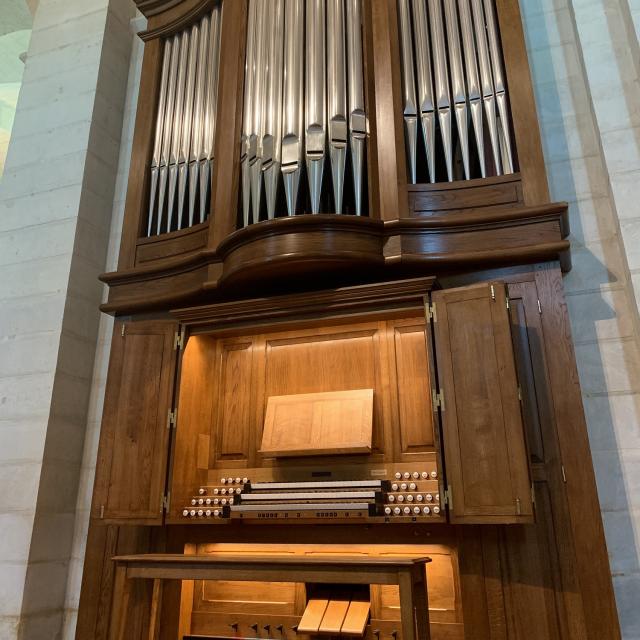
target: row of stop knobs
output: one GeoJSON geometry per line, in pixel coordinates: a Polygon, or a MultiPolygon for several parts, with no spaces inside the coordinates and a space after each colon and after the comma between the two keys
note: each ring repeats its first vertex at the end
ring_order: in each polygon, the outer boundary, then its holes
{"type": "Polygon", "coordinates": [[[430,506],[427,505],[423,506],[416,506],[411,507],[409,506],[400,507],[398,506],[394,507],[386,506],[384,510],[385,515],[405,516],[434,515],[440,514],[441,510],[438,505],[430,506]]]}

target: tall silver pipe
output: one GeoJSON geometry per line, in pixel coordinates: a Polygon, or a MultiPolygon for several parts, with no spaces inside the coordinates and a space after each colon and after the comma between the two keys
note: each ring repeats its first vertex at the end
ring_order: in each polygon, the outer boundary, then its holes
{"type": "Polygon", "coordinates": [[[277,197],[277,191],[281,162],[281,146],[283,97],[282,93],[283,85],[283,48],[284,26],[284,0],[271,0],[272,4],[269,42],[268,69],[269,75],[265,129],[265,134],[263,138],[263,153],[262,170],[264,175],[265,191],[268,218],[272,220],[275,216],[275,209],[277,197]]]}
{"type": "Polygon", "coordinates": [[[355,212],[359,217],[362,213],[362,194],[363,172],[367,126],[364,95],[362,25],[361,0],[346,0],[348,85],[348,103],[350,143],[355,204],[355,212]]]}
{"type": "Polygon", "coordinates": [[[497,175],[502,175],[502,170],[496,113],[496,102],[488,48],[484,14],[481,0],[471,0],[472,4],[475,31],[480,73],[482,97],[491,142],[494,161],[497,175]]]}
{"type": "MultiPolygon", "coordinates": [[[[175,98],[176,94],[180,44],[180,39],[179,35],[175,35],[171,40],[171,61],[169,71],[169,75],[163,133],[159,181],[158,212],[156,230],[157,235],[162,233],[162,225],[165,199],[166,197],[170,157],[172,134],[174,120],[175,98]]],[[[167,221],[170,217],[170,209],[167,213],[167,221]]]]}
{"type": "Polygon", "coordinates": [[[513,173],[513,160],[510,136],[509,115],[506,91],[506,84],[502,62],[502,54],[498,34],[498,29],[493,0],[484,0],[485,13],[493,73],[494,85],[498,110],[500,117],[500,130],[502,134],[502,144],[504,148],[503,168],[505,173],[513,173]]]}
{"type": "Polygon", "coordinates": [[[346,95],[347,87],[345,41],[345,17],[343,0],[327,0],[327,91],[328,103],[329,147],[335,208],[337,215],[342,213],[347,146],[347,116],[346,95]]]}
{"type": "Polygon", "coordinates": [[[253,222],[258,223],[260,214],[262,190],[262,160],[263,154],[262,145],[266,115],[266,91],[268,66],[269,18],[272,3],[267,0],[258,0],[256,20],[255,67],[254,83],[253,114],[254,123],[252,136],[256,139],[250,143],[251,149],[256,151],[254,157],[250,159],[251,201],[253,222]]]}
{"type": "MultiPolygon", "coordinates": [[[[185,81],[187,68],[190,34],[188,31],[183,31],[180,36],[180,42],[178,72],[176,96],[170,157],[168,208],[166,231],[171,231],[173,226],[173,215],[177,185],[178,173],[178,164],[180,156],[181,133],[183,126],[184,101],[185,93],[185,81]]],[[[178,210],[177,214],[178,220],[181,214],[178,210]]]]}
{"type": "Polygon", "coordinates": [[[251,186],[250,163],[255,160],[256,152],[256,138],[254,134],[254,121],[253,112],[254,106],[254,82],[256,62],[256,48],[257,14],[258,0],[250,0],[248,18],[245,75],[244,100],[242,155],[241,159],[242,171],[243,222],[244,226],[248,226],[251,207],[251,186]]]}
{"type": "Polygon", "coordinates": [[[189,51],[188,58],[183,121],[179,154],[178,215],[177,228],[182,229],[182,215],[186,193],[188,173],[190,148],[194,111],[194,98],[198,60],[200,30],[196,23],[191,29],[189,51]]]}
{"type": "Polygon", "coordinates": [[[428,3],[429,9],[435,80],[435,93],[437,110],[444,150],[447,173],[449,181],[453,181],[452,121],[450,89],[448,75],[445,35],[442,12],[441,0],[433,0],[428,3]]]}
{"type": "Polygon", "coordinates": [[[398,0],[400,35],[401,42],[403,93],[403,111],[410,183],[415,184],[417,179],[416,155],[417,151],[417,106],[414,67],[413,49],[409,0],[398,0]]]}
{"type": "Polygon", "coordinates": [[[306,99],[305,138],[307,171],[310,191],[312,213],[319,213],[325,153],[326,129],[326,99],[325,30],[325,0],[308,0],[307,5],[306,28],[306,40],[307,44],[306,59],[306,99]]]}
{"type": "Polygon", "coordinates": [[[197,68],[191,143],[190,150],[189,183],[189,226],[193,225],[195,213],[195,207],[199,184],[199,170],[203,144],[204,116],[208,67],[208,49],[210,26],[210,17],[206,14],[202,19],[200,25],[200,35],[197,68]]]}
{"type": "MultiPolygon", "coordinates": [[[[154,216],[156,209],[156,200],[161,159],[163,133],[169,77],[169,72],[171,60],[171,41],[167,39],[164,43],[160,90],[157,114],[155,135],[151,169],[151,181],[147,233],[147,237],[152,236],[152,225],[154,216]]],[[[160,215],[161,211],[157,213],[160,215]]]]}
{"type": "Polygon", "coordinates": [[[207,206],[211,180],[211,175],[214,157],[214,148],[216,127],[219,65],[220,35],[220,10],[217,6],[211,15],[207,56],[206,92],[203,128],[203,143],[199,170],[200,188],[200,206],[199,221],[203,222],[207,215],[207,206]]]}
{"type": "Polygon", "coordinates": [[[430,182],[434,183],[436,179],[435,172],[435,108],[433,90],[433,78],[432,74],[429,29],[425,0],[412,0],[414,36],[417,78],[418,104],[426,153],[430,182]]]}
{"type": "Polygon", "coordinates": [[[451,75],[452,95],[460,146],[462,154],[465,178],[470,180],[470,169],[467,102],[461,46],[458,25],[458,16],[456,0],[444,0],[450,73],[451,75]]]}
{"type": "Polygon", "coordinates": [[[303,49],[304,39],[304,0],[286,0],[285,13],[284,62],[284,87],[283,104],[282,171],[289,216],[295,215],[303,156],[303,131],[304,69],[303,65],[304,53],[303,49]]]}
{"type": "Polygon", "coordinates": [[[486,177],[486,165],[485,161],[482,106],[477,60],[477,56],[470,5],[468,0],[458,0],[458,6],[464,51],[465,67],[467,83],[467,94],[469,101],[471,117],[473,124],[480,167],[482,178],[486,177]]]}

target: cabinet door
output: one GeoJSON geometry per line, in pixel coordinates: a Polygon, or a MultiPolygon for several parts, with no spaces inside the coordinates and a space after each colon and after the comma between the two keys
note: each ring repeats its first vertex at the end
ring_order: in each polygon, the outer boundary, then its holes
{"type": "Polygon", "coordinates": [[[112,344],[104,407],[93,504],[93,515],[105,520],[141,524],[161,524],[168,455],[169,429],[169,413],[172,407],[176,358],[175,341],[176,323],[152,321],[131,323],[116,323],[112,344]]]}
{"type": "Polygon", "coordinates": [[[441,409],[445,468],[449,494],[449,509],[451,521],[455,523],[512,523],[533,521],[533,507],[530,474],[521,413],[505,286],[495,283],[435,292],[432,297],[435,307],[434,333],[439,387],[443,397],[441,409]]]}

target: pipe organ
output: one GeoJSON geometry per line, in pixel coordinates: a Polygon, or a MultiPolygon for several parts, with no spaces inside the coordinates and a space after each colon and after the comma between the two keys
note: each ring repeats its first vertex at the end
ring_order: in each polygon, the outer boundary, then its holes
{"type": "Polygon", "coordinates": [[[361,0],[275,0],[271,2],[250,0],[248,17],[241,162],[242,170],[242,226],[273,219],[278,212],[288,216],[321,212],[365,214],[364,203],[367,121],[364,92],[361,0]],[[286,203],[279,206],[279,196],[282,192],[286,203]],[[325,180],[325,164],[331,177],[325,180]],[[345,205],[345,191],[349,194],[345,205]],[[300,194],[301,183],[305,194],[300,194]]]}
{"type": "Polygon", "coordinates": [[[220,5],[216,6],[192,26],[164,39],[160,92],[156,115],[156,125],[151,167],[151,174],[146,233],[148,237],[186,228],[205,221],[209,215],[210,201],[210,177],[214,160],[213,151],[215,141],[220,37],[220,5]]]}
{"type": "Polygon", "coordinates": [[[419,181],[437,182],[514,173],[515,164],[511,141],[510,119],[499,32],[493,0],[398,0],[402,58],[403,107],[409,179],[414,184],[419,181]]]}
{"type": "Polygon", "coordinates": [[[355,637],[377,640],[620,640],[620,634],[561,277],[571,268],[567,204],[550,200],[518,2],[514,0],[133,0],[148,19],[128,188],[117,271],[101,275],[110,292],[101,310],[115,316],[77,630],[77,640],[311,639],[355,637]]]}

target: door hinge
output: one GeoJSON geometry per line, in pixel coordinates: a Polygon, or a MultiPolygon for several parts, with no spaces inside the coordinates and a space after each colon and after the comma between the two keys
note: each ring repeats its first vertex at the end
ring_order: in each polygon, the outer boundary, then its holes
{"type": "Polygon", "coordinates": [[[521,502],[520,498],[516,498],[516,515],[521,515],[522,511],[521,506],[521,502]]]}
{"type": "Polygon", "coordinates": [[[522,389],[521,386],[518,386],[518,399],[520,403],[522,403],[523,397],[522,393],[522,389]]]}
{"type": "Polygon", "coordinates": [[[121,326],[121,336],[124,337],[125,335],[126,325],[123,323],[121,326]]]}
{"type": "Polygon", "coordinates": [[[445,491],[444,498],[444,503],[448,506],[450,511],[454,510],[453,509],[452,490],[450,486],[449,485],[445,491]]]}
{"type": "Polygon", "coordinates": [[[508,296],[506,296],[506,306],[507,310],[510,310],[510,301],[508,296]]]}
{"type": "Polygon", "coordinates": [[[165,495],[162,496],[160,510],[161,513],[166,512],[164,511],[168,512],[170,507],[170,492],[165,495]]]}
{"type": "Polygon", "coordinates": [[[174,350],[179,350],[183,348],[184,346],[184,332],[182,331],[176,331],[174,337],[174,350]]]}
{"type": "Polygon", "coordinates": [[[543,314],[542,313],[541,303],[539,299],[537,301],[537,306],[539,314],[543,314]]]}
{"type": "Polygon", "coordinates": [[[432,400],[434,409],[439,408],[443,413],[445,409],[444,395],[443,391],[437,392],[434,389],[432,392],[432,400]]]}
{"type": "Polygon", "coordinates": [[[434,323],[437,322],[436,306],[435,303],[430,304],[426,303],[425,304],[425,311],[427,319],[434,322],[434,323]]]}
{"type": "Polygon", "coordinates": [[[167,425],[167,429],[170,429],[172,427],[176,428],[177,416],[177,410],[171,410],[171,408],[168,412],[167,425]]]}
{"type": "Polygon", "coordinates": [[[105,509],[104,505],[101,505],[100,508],[100,513],[99,517],[100,519],[104,519],[104,515],[105,509]]]}
{"type": "Polygon", "coordinates": [[[491,296],[492,300],[496,301],[496,294],[494,285],[490,285],[491,296]]]}
{"type": "Polygon", "coordinates": [[[564,466],[562,464],[561,466],[561,471],[564,484],[565,482],[566,484],[567,480],[564,466]]]}

